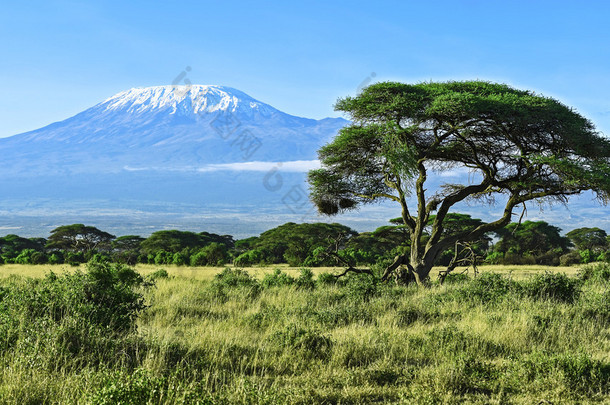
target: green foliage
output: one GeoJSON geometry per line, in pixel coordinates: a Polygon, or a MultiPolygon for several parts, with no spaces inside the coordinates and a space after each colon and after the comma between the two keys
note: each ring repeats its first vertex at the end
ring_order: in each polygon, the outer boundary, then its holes
{"type": "MultiPolygon", "coordinates": [[[[313,263],[315,250],[320,247],[327,248],[335,240],[343,237],[345,241],[358,234],[348,227],[340,224],[311,223],[296,224],[290,222],[262,233],[251,245],[253,249],[257,250],[264,255],[263,261],[267,263],[281,263],[286,262],[292,266],[300,266],[306,263],[313,263]]],[[[242,255],[237,258],[240,263],[250,258],[242,255]]],[[[316,261],[316,265],[324,264],[324,262],[316,261]]]]}
{"type": "Polygon", "coordinates": [[[378,291],[378,279],[370,274],[357,274],[349,273],[345,278],[345,280],[341,280],[340,283],[346,291],[349,297],[353,300],[364,301],[366,302],[376,295],[378,291]]]}
{"type": "Polygon", "coordinates": [[[266,274],[262,280],[260,285],[264,288],[277,287],[287,286],[295,284],[296,280],[288,274],[284,273],[279,269],[275,269],[272,274],[266,274]]]}
{"type": "Polygon", "coordinates": [[[311,290],[315,288],[314,273],[308,268],[301,268],[299,276],[296,280],[296,284],[297,288],[307,290],[311,290]]]}
{"type": "Polygon", "coordinates": [[[333,285],[337,283],[337,278],[332,274],[327,272],[323,272],[318,275],[317,279],[317,283],[324,286],[333,285]]]}
{"type": "Polygon", "coordinates": [[[578,264],[580,264],[582,259],[580,253],[577,251],[571,251],[561,256],[560,257],[560,265],[563,266],[568,266],[578,264]]]}
{"type": "Polygon", "coordinates": [[[248,273],[241,269],[237,269],[225,268],[222,272],[218,273],[214,278],[214,283],[228,287],[249,287],[253,286],[258,285],[258,281],[248,273]]]}
{"type": "MultiPolygon", "coordinates": [[[[4,261],[11,262],[25,250],[32,252],[36,252],[43,253],[46,240],[42,238],[33,238],[27,239],[14,234],[10,234],[0,238],[0,257],[3,257],[4,261]]],[[[33,253],[28,253],[29,258],[33,253]]]]}
{"type": "Polygon", "coordinates": [[[276,332],[270,339],[273,343],[281,347],[304,352],[308,355],[318,358],[325,358],[329,357],[332,351],[333,342],[331,338],[315,330],[310,330],[304,329],[294,324],[290,324],[284,330],[276,332]]]}
{"type": "Polygon", "coordinates": [[[454,292],[463,299],[481,303],[497,303],[503,299],[509,294],[520,290],[519,285],[515,282],[497,273],[483,273],[468,283],[461,286],[454,292]]]}
{"type": "Polygon", "coordinates": [[[248,267],[257,264],[263,264],[265,255],[263,251],[259,249],[253,249],[245,252],[241,254],[234,260],[234,265],[242,267],[248,267]]]}
{"type": "Polygon", "coordinates": [[[460,284],[465,283],[470,281],[471,279],[467,274],[461,273],[451,273],[446,276],[444,283],[449,284],[460,284]]]}
{"type": "Polygon", "coordinates": [[[147,279],[154,282],[156,280],[161,279],[165,279],[169,278],[169,274],[168,273],[165,269],[159,269],[147,275],[147,279]]]}
{"type": "Polygon", "coordinates": [[[543,274],[538,274],[523,284],[523,291],[526,295],[536,299],[551,300],[570,303],[574,302],[580,293],[579,281],[568,277],[562,273],[556,273],[546,272],[543,274]]]}
{"type": "Polygon", "coordinates": [[[205,258],[205,265],[218,266],[222,266],[227,262],[229,258],[227,250],[225,245],[216,242],[212,242],[206,246],[197,253],[205,258]]]}
{"type": "Polygon", "coordinates": [[[210,286],[211,292],[218,298],[223,300],[227,298],[232,292],[236,292],[238,295],[242,295],[249,299],[253,299],[259,295],[261,290],[261,287],[258,281],[245,271],[241,269],[237,269],[225,268],[222,272],[217,274],[214,278],[210,286]]]}
{"type": "MultiPolygon", "coordinates": [[[[210,404],[405,403],[539,403],[541,398],[553,403],[605,403],[610,392],[610,364],[607,360],[607,327],[610,321],[610,301],[604,271],[589,271],[574,282],[581,285],[580,294],[573,294],[573,303],[565,299],[565,283],[555,275],[516,281],[484,273],[474,279],[421,289],[377,283],[373,294],[364,293],[374,282],[364,274],[343,277],[333,286],[318,281],[315,290],[299,289],[283,281],[268,289],[259,289],[257,281],[242,270],[225,270],[210,281],[166,277],[154,288],[140,288],[139,277],[116,268],[108,275],[110,264],[101,264],[106,270],[94,277],[76,271],[73,278],[51,274],[38,281],[14,277],[0,280],[0,362],[3,372],[0,382],[0,396],[5,403],[194,403],[210,404]],[[133,328],[115,329],[92,312],[81,310],[82,284],[94,283],[96,291],[113,291],[120,284],[144,295],[151,308],[138,312],[139,334],[133,328]]],[[[284,273],[274,272],[268,280],[285,280],[284,273]]]]}
{"type": "Polygon", "coordinates": [[[591,263],[594,259],[592,252],[588,249],[586,249],[579,252],[579,253],[581,260],[579,261],[583,264],[586,264],[591,263]]]}
{"type": "Polygon", "coordinates": [[[91,404],[101,405],[126,404],[134,405],[151,403],[160,401],[164,380],[163,378],[156,378],[150,375],[146,370],[139,369],[131,374],[117,372],[106,378],[101,388],[90,398],[91,404]]]}
{"type": "Polygon", "coordinates": [[[197,250],[202,249],[211,244],[223,245],[225,250],[233,247],[233,240],[231,236],[225,235],[224,236],[203,232],[199,234],[193,232],[174,230],[165,230],[155,232],[145,240],[141,242],[140,247],[143,253],[147,254],[159,251],[171,252],[172,254],[185,251],[185,249],[193,249],[197,250]]]}
{"type": "Polygon", "coordinates": [[[593,250],[598,251],[607,247],[608,243],[607,239],[608,235],[605,231],[597,227],[591,228],[584,227],[575,229],[567,233],[566,235],[576,247],[579,250],[593,250]]]}
{"type": "MultiPolygon", "coordinates": [[[[567,197],[585,190],[592,190],[604,201],[610,196],[610,141],[597,133],[592,123],[572,109],[556,100],[501,84],[477,81],[407,84],[392,82],[378,83],[365,88],[358,96],[340,99],[334,108],[348,114],[352,124],[341,129],[333,140],[318,151],[322,167],[309,172],[310,197],[322,214],[332,215],[384,200],[391,200],[401,207],[403,225],[410,230],[411,254],[403,256],[417,272],[420,280],[426,279],[438,257],[459,242],[484,242],[485,235],[507,224],[511,220],[513,208],[532,200],[564,201],[567,197]],[[487,224],[470,224],[453,233],[451,216],[447,215],[453,206],[468,199],[490,203],[499,194],[508,196],[502,217],[487,224]],[[476,174],[477,182],[466,184],[441,184],[440,191],[433,196],[426,195],[428,177],[432,171],[440,172],[464,166],[476,174]],[[425,231],[419,222],[433,217],[430,232],[425,231]],[[407,197],[415,191],[417,208],[411,207],[407,197]]],[[[522,228],[537,231],[514,239],[526,243],[526,247],[509,243],[509,232],[498,250],[514,257],[533,257],[537,262],[556,264],[568,245],[559,238],[553,242],[548,241],[551,229],[524,223],[522,228]],[[546,241],[558,247],[559,251],[547,255],[546,241]]],[[[446,253],[441,259],[446,262],[451,258],[446,253]]],[[[454,218],[463,223],[465,218],[454,218]]]]}
{"type": "Polygon", "coordinates": [[[18,355],[24,365],[45,370],[61,369],[68,373],[88,368],[111,367],[120,365],[127,366],[137,361],[142,342],[135,336],[136,320],[145,308],[144,299],[139,290],[144,284],[138,273],[126,267],[101,263],[90,263],[86,272],[77,271],[60,275],[49,273],[43,280],[11,279],[0,290],[0,345],[5,356],[10,357],[18,355]]]}
{"type": "Polygon", "coordinates": [[[72,224],[58,227],[52,230],[46,245],[46,249],[58,249],[84,253],[94,250],[103,250],[110,249],[111,243],[115,236],[92,226],[86,226],[82,224],[72,224]]]}
{"type": "Polygon", "coordinates": [[[551,225],[543,221],[526,221],[520,224],[516,223],[510,223],[505,227],[496,231],[500,239],[494,247],[494,252],[498,252],[502,254],[503,258],[500,262],[504,264],[529,264],[523,262],[531,257],[532,264],[555,265],[560,265],[560,256],[567,251],[570,243],[568,239],[560,235],[561,229],[551,225]]]}
{"type": "Polygon", "coordinates": [[[597,263],[581,267],[579,273],[579,278],[584,281],[588,283],[592,283],[603,284],[610,282],[610,264],[606,263],[597,263]]]}

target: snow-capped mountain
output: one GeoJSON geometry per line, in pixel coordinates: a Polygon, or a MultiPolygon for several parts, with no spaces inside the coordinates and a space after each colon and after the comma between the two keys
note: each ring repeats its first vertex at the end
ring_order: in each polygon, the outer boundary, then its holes
{"type": "Polygon", "coordinates": [[[348,121],[338,118],[316,120],[289,115],[236,89],[220,86],[189,85],[136,88],[119,93],[72,117],[36,130],[0,140],[0,236],[5,229],[23,235],[40,236],[57,225],[72,223],[92,223],[118,234],[135,233],[145,234],[162,228],[203,229],[236,235],[255,234],[283,222],[308,220],[302,215],[313,213],[307,198],[306,172],[317,164],[317,150],[334,136],[348,121]],[[219,221],[229,225],[220,228],[219,221]]]}
{"type": "Polygon", "coordinates": [[[345,120],[332,118],[320,120],[307,119],[286,114],[235,89],[219,86],[190,85],[186,86],[162,86],[131,89],[117,94],[75,116],[33,131],[0,140],[0,170],[9,175],[34,175],[56,173],[114,173],[137,170],[186,171],[206,170],[210,164],[228,164],[252,161],[277,161],[311,160],[316,158],[316,150],[346,124],[345,120]]]}

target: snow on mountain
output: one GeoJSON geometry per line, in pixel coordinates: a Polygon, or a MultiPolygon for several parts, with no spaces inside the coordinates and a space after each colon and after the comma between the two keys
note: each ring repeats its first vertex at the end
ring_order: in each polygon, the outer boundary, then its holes
{"type": "Polygon", "coordinates": [[[256,100],[241,91],[229,87],[206,85],[190,85],[174,86],[170,85],[141,88],[135,88],[116,94],[98,105],[106,111],[126,111],[130,113],[140,114],[151,111],[167,111],[171,114],[180,114],[187,115],[192,113],[197,114],[205,112],[209,113],[221,111],[234,113],[239,112],[248,115],[253,115],[257,113],[264,117],[269,117],[274,113],[281,113],[272,107],[256,100]]]}

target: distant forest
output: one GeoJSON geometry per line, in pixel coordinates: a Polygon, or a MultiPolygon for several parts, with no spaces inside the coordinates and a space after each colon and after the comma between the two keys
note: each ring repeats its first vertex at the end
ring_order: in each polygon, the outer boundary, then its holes
{"type": "MultiPolygon", "coordinates": [[[[222,266],[229,263],[242,267],[287,263],[291,266],[384,266],[396,256],[409,252],[409,234],[398,218],[389,221],[390,225],[380,227],[374,231],[359,233],[347,226],[336,223],[287,223],[267,231],[257,237],[235,240],[231,235],[173,230],[158,231],[146,238],[137,235],[115,236],[95,227],[78,224],[61,226],[51,231],[49,238],[26,238],[11,234],[0,238],[0,263],[35,264],[65,264],[75,265],[91,261],[108,261],[132,265],[139,263],[162,265],[197,266],[222,266]]],[[[542,221],[526,221],[521,223],[513,223],[468,245],[473,257],[479,264],[515,264],[568,265],[610,260],[610,239],[604,230],[597,228],[577,228],[562,236],[561,229],[542,221]]],[[[444,233],[454,233],[478,226],[482,221],[465,214],[453,213],[447,219],[444,233]]],[[[454,254],[453,250],[448,250],[438,257],[436,265],[445,266],[449,264],[454,254]]]]}

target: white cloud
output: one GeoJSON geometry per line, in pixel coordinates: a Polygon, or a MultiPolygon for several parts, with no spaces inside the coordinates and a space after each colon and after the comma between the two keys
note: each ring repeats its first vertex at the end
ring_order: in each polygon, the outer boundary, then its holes
{"type": "Polygon", "coordinates": [[[320,164],[319,160],[300,160],[298,161],[276,162],[268,162],[258,161],[221,164],[210,164],[198,169],[199,172],[222,171],[247,171],[266,172],[276,168],[279,170],[289,172],[306,172],[313,169],[319,168],[320,164]]]}

